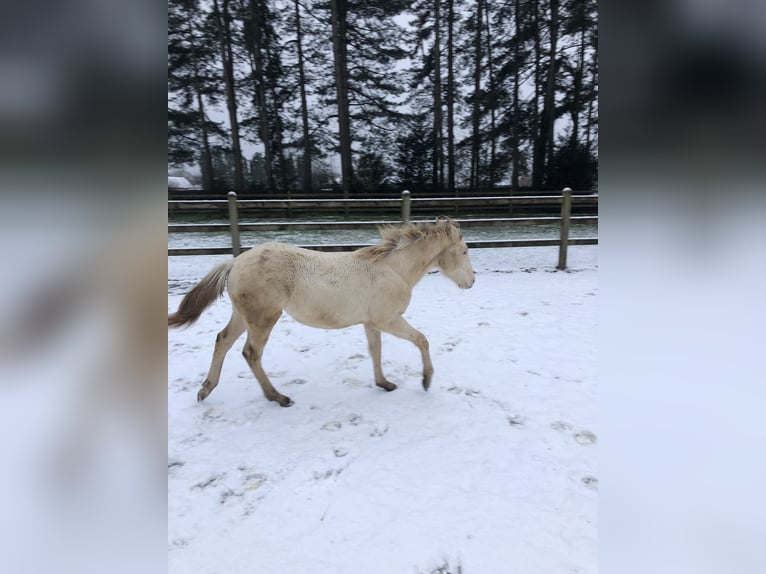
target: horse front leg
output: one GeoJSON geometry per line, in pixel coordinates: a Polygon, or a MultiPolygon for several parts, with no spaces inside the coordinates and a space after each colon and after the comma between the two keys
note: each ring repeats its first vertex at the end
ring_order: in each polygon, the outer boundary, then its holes
{"type": "Polygon", "coordinates": [[[372,326],[365,324],[364,327],[368,342],[368,347],[373,363],[375,381],[376,385],[390,392],[394,390],[398,387],[384,378],[382,370],[381,361],[381,331],[372,326]]]}
{"type": "Polygon", "coordinates": [[[434,371],[429,351],[429,344],[427,339],[424,334],[414,328],[405,320],[400,316],[392,320],[388,323],[380,326],[381,330],[403,339],[410,341],[417,346],[421,353],[423,362],[423,377],[422,382],[423,388],[427,391],[430,385],[434,371]]]}

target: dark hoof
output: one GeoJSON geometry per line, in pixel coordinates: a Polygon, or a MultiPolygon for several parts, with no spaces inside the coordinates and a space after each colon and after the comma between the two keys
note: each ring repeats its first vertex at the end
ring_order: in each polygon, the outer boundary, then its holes
{"type": "Polygon", "coordinates": [[[423,379],[422,384],[425,391],[428,391],[429,388],[431,383],[431,377],[429,376],[424,376],[423,379]]]}
{"type": "Polygon", "coordinates": [[[210,381],[206,380],[203,384],[197,395],[197,401],[200,402],[204,400],[212,391],[214,387],[210,381]]]}
{"type": "Polygon", "coordinates": [[[376,382],[376,385],[385,390],[389,392],[393,391],[397,389],[397,385],[392,383],[388,381],[385,381],[381,383],[376,382]]]}
{"type": "Polygon", "coordinates": [[[294,402],[288,397],[284,396],[280,398],[279,398],[277,402],[283,407],[289,407],[294,405],[294,402]]]}

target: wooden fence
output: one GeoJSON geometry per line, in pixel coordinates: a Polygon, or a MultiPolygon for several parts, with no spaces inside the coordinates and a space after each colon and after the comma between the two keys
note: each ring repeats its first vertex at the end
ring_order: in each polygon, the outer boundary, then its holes
{"type": "MultiPolygon", "coordinates": [[[[182,203],[216,204],[220,209],[224,203],[228,209],[229,223],[187,224],[169,224],[168,233],[227,231],[231,234],[231,247],[191,248],[168,248],[168,256],[237,254],[248,249],[240,244],[240,231],[309,230],[341,230],[374,229],[381,225],[397,223],[393,221],[284,222],[239,224],[239,210],[243,207],[266,204],[290,209],[295,203],[306,207],[320,204],[324,207],[345,208],[351,203],[363,202],[370,207],[395,204],[399,209],[402,221],[410,221],[413,202],[422,201],[432,207],[454,206],[458,202],[467,205],[484,205],[488,202],[495,202],[499,205],[530,204],[536,203],[555,204],[560,205],[560,217],[543,217],[464,219],[454,218],[464,226],[506,226],[510,225],[560,223],[560,239],[525,239],[490,241],[467,241],[468,248],[492,248],[559,246],[558,269],[566,269],[567,249],[569,245],[598,245],[598,238],[569,238],[570,222],[587,223],[597,223],[598,216],[571,216],[572,203],[584,203],[597,206],[598,195],[574,196],[568,187],[558,196],[461,198],[413,199],[408,191],[403,192],[400,199],[304,200],[275,200],[239,201],[235,192],[229,192],[227,200],[188,202],[182,203]]],[[[322,245],[303,245],[302,247],[323,251],[351,251],[366,246],[353,244],[326,244],[322,245]]]]}

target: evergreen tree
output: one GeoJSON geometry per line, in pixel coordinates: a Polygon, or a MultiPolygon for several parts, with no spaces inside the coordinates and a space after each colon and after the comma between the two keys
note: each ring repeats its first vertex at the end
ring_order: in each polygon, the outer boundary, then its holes
{"type": "Polygon", "coordinates": [[[598,163],[595,157],[587,148],[585,144],[578,141],[570,135],[564,137],[557,148],[552,159],[549,172],[549,184],[554,189],[562,189],[567,186],[575,190],[591,190],[597,182],[597,169],[598,163]]]}
{"type": "Polygon", "coordinates": [[[218,104],[219,98],[220,75],[213,66],[215,52],[211,46],[211,39],[202,22],[202,13],[197,0],[170,0],[168,7],[168,118],[169,162],[174,165],[187,165],[198,162],[202,173],[203,189],[212,190],[212,167],[211,142],[214,137],[223,137],[224,133],[219,124],[210,121],[207,111],[208,106],[218,104]]]}
{"type": "Polygon", "coordinates": [[[329,0],[329,11],[332,39],[335,88],[334,92],[338,126],[338,141],[341,160],[341,180],[344,196],[348,196],[353,178],[353,143],[374,137],[381,142],[390,141],[395,130],[389,123],[404,117],[397,109],[400,103],[398,99],[402,90],[395,64],[407,55],[402,47],[403,31],[393,18],[406,8],[407,3],[402,0],[329,0]]]}
{"type": "Polygon", "coordinates": [[[234,174],[233,183],[234,190],[239,194],[244,193],[244,181],[242,165],[241,143],[239,129],[238,104],[234,60],[234,43],[242,43],[239,39],[234,36],[233,18],[229,0],[213,0],[213,11],[211,15],[213,25],[217,33],[218,47],[223,75],[230,128],[231,140],[232,165],[234,174]]]}
{"type": "Polygon", "coordinates": [[[267,0],[250,0],[241,6],[244,23],[243,32],[250,70],[248,78],[252,90],[253,116],[242,122],[248,127],[255,125],[264,150],[265,185],[267,191],[271,192],[288,190],[287,162],[285,154],[283,116],[284,109],[292,91],[293,83],[284,70],[280,56],[281,49],[275,28],[279,21],[267,0]]]}
{"type": "MultiPolygon", "coordinates": [[[[419,64],[412,71],[411,88],[417,97],[430,91],[431,97],[432,140],[431,159],[431,183],[434,190],[442,190],[444,186],[444,155],[443,94],[442,45],[442,0],[416,0],[410,7],[416,18],[410,23],[415,29],[414,48],[410,56],[415,57],[420,53],[419,64]]],[[[448,103],[453,104],[454,92],[449,92],[448,103]]],[[[448,115],[448,120],[453,120],[454,107],[448,115]]],[[[448,65],[453,64],[448,53],[448,65]]],[[[450,125],[452,131],[454,137],[454,125],[450,125]]],[[[454,139],[452,149],[454,154],[454,139]]]]}
{"type": "Polygon", "coordinates": [[[301,138],[300,143],[303,154],[300,162],[301,168],[301,186],[304,192],[309,192],[312,188],[312,144],[310,132],[307,91],[306,59],[304,55],[304,42],[302,21],[299,0],[294,0],[294,14],[295,20],[297,67],[300,98],[301,130],[301,138]]]}
{"type": "Polygon", "coordinates": [[[397,174],[404,187],[423,189],[427,186],[432,177],[432,156],[434,152],[433,143],[433,126],[425,111],[414,116],[405,122],[405,128],[397,139],[397,146],[396,163],[398,167],[397,174]]]}
{"type": "Polygon", "coordinates": [[[518,190],[521,177],[531,173],[534,188],[557,187],[566,173],[586,183],[596,157],[598,136],[598,43],[596,0],[281,0],[170,0],[168,24],[168,162],[180,165],[199,161],[206,188],[225,186],[258,190],[287,191],[328,185],[332,175],[321,158],[340,153],[340,187],[347,198],[354,184],[369,190],[396,173],[407,186],[420,186],[457,194],[459,184],[479,189],[507,180],[518,190]],[[246,141],[263,147],[253,161],[243,164],[240,144],[246,141]],[[228,113],[230,129],[224,130],[209,118],[228,113]],[[408,31],[398,24],[402,14],[414,15],[408,31]]]}

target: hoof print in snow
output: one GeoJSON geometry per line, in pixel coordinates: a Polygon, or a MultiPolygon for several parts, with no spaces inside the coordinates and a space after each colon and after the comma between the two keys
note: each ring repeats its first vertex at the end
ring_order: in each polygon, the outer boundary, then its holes
{"type": "Polygon", "coordinates": [[[460,387],[454,386],[447,389],[448,392],[454,394],[460,394],[464,391],[460,387]]]}
{"type": "Polygon", "coordinates": [[[350,414],[346,419],[346,420],[350,425],[354,426],[358,426],[362,421],[362,416],[357,414],[350,414]]]}
{"type": "Polygon", "coordinates": [[[357,379],[345,378],[342,382],[342,384],[347,385],[353,387],[361,387],[365,384],[363,382],[357,379]]]}
{"type": "Polygon", "coordinates": [[[297,378],[283,384],[290,385],[301,385],[306,384],[306,380],[301,378],[297,378]]]}
{"type": "Polygon", "coordinates": [[[237,492],[231,489],[228,489],[220,494],[220,504],[225,505],[231,505],[239,503],[242,499],[244,495],[240,492],[237,492]]]}
{"type": "Polygon", "coordinates": [[[477,324],[477,326],[481,327],[486,326],[490,326],[490,323],[482,321],[477,324]]]}
{"type": "Polygon", "coordinates": [[[213,407],[209,407],[203,414],[203,418],[209,420],[220,420],[223,416],[223,414],[213,407]]]}
{"type": "Polygon", "coordinates": [[[252,473],[254,474],[249,474],[244,477],[243,483],[245,490],[256,490],[262,486],[267,480],[267,476],[263,474],[259,473],[252,473]]]}
{"type": "Polygon", "coordinates": [[[348,451],[347,449],[342,447],[339,447],[334,449],[334,455],[339,458],[344,457],[348,455],[348,451]]]}
{"type": "Polygon", "coordinates": [[[181,461],[169,461],[168,464],[168,469],[169,471],[175,469],[175,468],[179,468],[185,465],[185,463],[181,461]]]}
{"type": "Polygon", "coordinates": [[[524,426],[524,419],[520,416],[518,415],[508,416],[508,422],[510,426],[515,427],[519,427],[524,426]]]}
{"type": "Polygon", "coordinates": [[[577,443],[583,445],[589,445],[594,443],[598,440],[595,434],[589,431],[582,431],[575,434],[574,438],[577,443]]]}
{"type": "Polygon", "coordinates": [[[342,425],[340,422],[334,421],[330,421],[332,422],[325,423],[321,428],[321,430],[329,431],[333,432],[337,431],[341,429],[342,425]]]}
{"type": "Polygon", "coordinates": [[[596,491],[598,490],[598,479],[594,477],[590,476],[584,476],[581,480],[585,487],[591,490],[596,491]]]}
{"type": "Polygon", "coordinates": [[[344,470],[341,468],[336,469],[332,469],[324,471],[314,471],[313,476],[314,480],[325,480],[331,478],[340,474],[344,470]]]}
{"type": "Polygon", "coordinates": [[[572,430],[572,426],[569,424],[565,422],[560,421],[556,421],[552,423],[551,423],[550,427],[555,430],[564,431],[572,430]]]}
{"type": "Polygon", "coordinates": [[[456,341],[449,341],[445,343],[441,346],[441,350],[448,352],[451,352],[461,341],[462,340],[458,340],[456,341]]]}
{"type": "Polygon", "coordinates": [[[466,390],[465,391],[465,395],[470,397],[477,398],[481,396],[481,392],[478,390],[472,389],[468,389],[466,390]]]}
{"type": "Polygon", "coordinates": [[[219,482],[219,481],[227,475],[223,473],[218,475],[213,476],[206,480],[198,483],[193,486],[192,489],[203,490],[210,486],[212,486],[219,482]]]}
{"type": "Polygon", "coordinates": [[[388,426],[386,425],[382,427],[375,427],[371,432],[370,430],[369,436],[374,437],[381,437],[386,434],[388,430],[388,426]]]}
{"type": "Polygon", "coordinates": [[[171,548],[183,548],[189,545],[190,540],[187,538],[176,538],[170,543],[171,548]]]}

